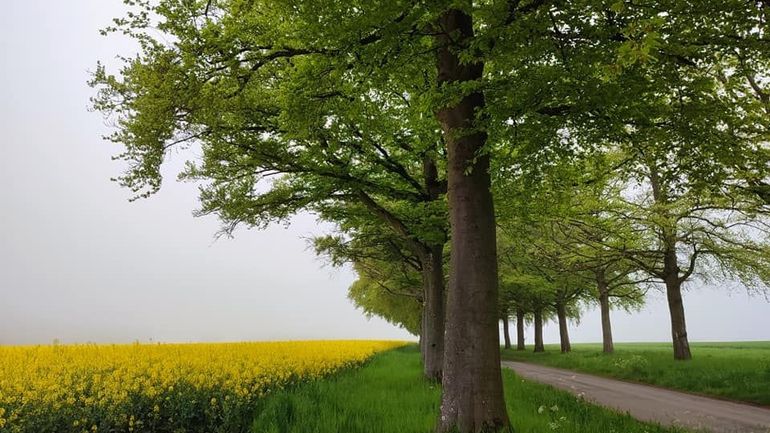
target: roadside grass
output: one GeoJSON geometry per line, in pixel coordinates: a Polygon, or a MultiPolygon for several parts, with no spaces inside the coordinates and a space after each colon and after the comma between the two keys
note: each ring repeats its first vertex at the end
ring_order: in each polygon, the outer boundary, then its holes
{"type": "Polygon", "coordinates": [[[655,385],[675,389],[763,405],[770,405],[770,342],[723,342],[717,343],[691,343],[692,361],[674,361],[671,345],[667,343],[615,343],[615,354],[603,355],[601,344],[573,344],[571,353],[561,355],[558,345],[546,345],[546,353],[532,353],[530,349],[526,351],[502,350],[503,359],[529,362],[655,385]]]}
{"type": "MultiPolygon", "coordinates": [[[[414,345],[378,355],[362,368],[343,373],[331,378],[303,384],[280,391],[262,400],[256,412],[252,432],[260,433],[433,433],[439,408],[440,387],[422,380],[419,353],[414,345]]],[[[589,404],[567,393],[542,385],[522,380],[508,370],[504,370],[504,384],[509,413],[516,433],[540,433],[550,431],[570,433],[658,433],[683,431],[640,422],[628,416],[589,404]]]]}

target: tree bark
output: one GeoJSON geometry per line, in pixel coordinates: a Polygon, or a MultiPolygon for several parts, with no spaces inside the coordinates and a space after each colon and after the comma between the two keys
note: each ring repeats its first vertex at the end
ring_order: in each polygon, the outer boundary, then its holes
{"type": "MultiPolygon", "coordinates": [[[[503,394],[500,359],[498,319],[498,281],[496,251],[496,233],[489,167],[489,155],[483,152],[487,137],[485,132],[475,129],[475,119],[485,104],[483,94],[477,90],[462,97],[459,101],[439,109],[437,116],[444,134],[447,150],[448,201],[450,210],[451,244],[450,271],[447,304],[443,389],[438,432],[457,431],[461,433],[497,431],[509,425],[503,394]]],[[[483,63],[461,62],[458,51],[468,47],[473,37],[473,18],[457,8],[443,11],[435,27],[442,30],[437,35],[438,84],[443,89],[456,89],[456,84],[481,80],[483,71],[483,63]]]]}
{"type": "Polygon", "coordinates": [[[614,352],[614,346],[611,325],[610,313],[609,290],[603,271],[599,271],[597,274],[597,289],[599,296],[602,329],[603,353],[610,354],[614,352]]]}
{"type": "MultiPolygon", "coordinates": [[[[655,202],[661,206],[662,211],[660,215],[662,223],[659,238],[663,246],[663,269],[662,276],[665,284],[670,315],[674,358],[678,360],[688,360],[692,358],[687,335],[683,302],[681,292],[681,286],[684,279],[680,277],[680,271],[677,254],[677,230],[676,221],[669,213],[666,206],[669,202],[667,192],[655,166],[652,162],[649,166],[650,174],[650,181],[655,202]]],[[[694,265],[694,258],[690,265],[694,265]]]]}
{"type": "Polygon", "coordinates": [[[560,337],[560,343],[561,353],[569,353],[571,350],[571,346],[569,338],[568,327],[568,322],[566,312],[566,306],[563,304],[557,304],[557,312],[559,329],[560,337]]]}
{"type": "Polygon", "coordinates": [[[503,324],[504,342],[504,348],[506,349],[510,349],[511,347],[511,340],[509,330],[509,326],[507,313],[506,315],[505,313],[501,319],[503,324]]]}
{"type": "Polygon", "coordinates": [[[681,290],[681,283],[677,275],[675,278],[666,278],[666,288],[668,304],[670,313],[674,358],[677,360],[690,360],[692,357],[689,345],[686,328],[685,315],[681,290]]]}
{"type": "Polygon", "coordinates": [[[524,311],[519,308],[516,311],[517,325],[516,323],[517,333],[517,346],[516,351],[522,351],[526,350],[525,345],[524,315],[524,311]]]}
{"type": "Polygon", "coordinates": [[[539,308],[534,310],[534,352],[545,352],[543,341],[543,328],[542,309],[539,308]]]}
{"type": "Polygon", "coordinates": [[[690,360],[692,357],[689,345],[686,328],[685,315],[681,290],[682,281],[679,275],[679,270],[676,252],[675,241],[669,243],[664,255],[664,279],[670,316],[674,357],[677,360],[690,360]]]}
{"type": "Polygon", "coordinates": [[[443,260],[443,245],[436,245],[431,247],[429,257],[424,260],[423,267],[424,300],[422,317],[423,329],[423,336],[422,340],[423,348],[423,360],[424,374],[427,379],[440,382],[442,378],[444,351],[444,336],[445,306],[443,260]]]}
{"type": "Polygon", "coordinates": [[[600,298],[599,296],[601,315],[603,347],[603,352],[609,354],[614,352],[614,346],[611,325],[610,312],[609,295],[606,293],[600,293],[600,298]]]}

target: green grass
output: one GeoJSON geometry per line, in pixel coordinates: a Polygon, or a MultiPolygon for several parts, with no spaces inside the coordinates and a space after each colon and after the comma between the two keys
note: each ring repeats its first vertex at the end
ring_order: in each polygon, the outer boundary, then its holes
{"type": "Polygon", "coordinates": [[[558,345],[546,345],[546,353],[518,352],[514,350],[503,350],[503,359],[530,362],[645,383],[702,394],[770,406],[770,342],[739,342],[733,343],[691,343],[692,361],[674,361],[671,345],[666,343],[624,343],[615,345],[615,354],[603,355],[601,344],[574,344],[572,353],[560,354],[558,345]]]}
{"type": "MultiPolygon", "coordinates": [[[[299,385],[279,392],[263,400],[256,413],[252,431],[256,433],[433,433],[439,408],[440,388],[422,380],[419,354],[414,345],[379,355],[362,368],[340,374],[332,378],[299,385]]],[[[639,422],[627,416],[588,404],[565,392],[519,379],[507,369],[504,373],[505,392],[510,415],[516,433],[541,433],[551,431],[570,433],[659,433],[681,431],[639,422]]]]}

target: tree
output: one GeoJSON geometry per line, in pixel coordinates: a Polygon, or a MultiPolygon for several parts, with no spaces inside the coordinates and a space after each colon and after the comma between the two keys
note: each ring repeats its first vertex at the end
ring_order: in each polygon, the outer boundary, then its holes
{"type": "MultiPolygon", "coordinates": [[[[136,2],[141,10],[116,21],[116,28],[137,38],[143,50],[137,58],[128,60],[117,78],[99,66],[92,83],[100,89],[94,107],[114,117],[119,129],[109,138],[127,148],[119,157],[128,162],[129,169],[118,181],[141,197],[154,193],[161,185],[160,167],[167,153],[200,145],[202,158],[194,160],[195,152],[187,152],[191,160],[181,177],[202,182],[200,214],[217,214],[229,235],[240,224],[260,227],[304,210],[320,213],[334,222],[334,208],[353,205],[363,207],[400,237],[422,263],[424,296],[432,320],[422,337],[430,341],[425,352],[426,375],[436,380],[442,376],[444,283],[441,265],[446,237],[423,239],[398,210],[442,207],[446,182],[440,174],[443,167],[440,143],[433,121],[422,116],[419,96],[431,82],[419,68],[403,67],[398,76],[372,76],[367,68],[351,70],[344,50],[352,43],[365,48],[365,40],[326,40],[317,24],[296,18],[297,11],[290,2],[196,2],[167,0],[154,7],[147,2],[136,2]],[[149,30],[158,16],[161,36],[149,30]]],[[[432,213],[421,219],[435,223],[435,231],[445,232],[446,218],[431,219],[432,213]]]]}
{"type": "MultiPolygon", "coordinates": [[[[419,257],[415,256],[402,238],[381,224],[378,218],[372,216],[363,209],[356,210],[356,206],[334,207],[334,219],[339,222],[337,234],[314,238],[314,244],[317,253],[328,257],[333,265],[338,266],[351,263],[359,278],[350,288],[348,297],[368,314],[374,314],[405,327],[411,332],[421,337],[421,351],[425,351],[424,342],[432,340],[423,336],[432,331],[424,329],[435,319],[424,317],[433,311],[425,307],[425,292],[422,287],[423,264],[419,257]]],[[[415,216],[423,216],[427,214],[426,210],[412,209],[415,216]]],[[[444,232],[437,232],[434,236],[444,237],[444,232]]],[[[433,218],[446,219],[440,213],[433,218]]],[[[429,228],[432,224],[427,224],[422,228],[429,228]]],[[[442,264],[438,269],[444,269],[442,264]]]]}
{"type": "Polygon", "coordinates": [[[734,2],[702,3],[702,12],[678,2],[660,2],[667,14],[636,21],[636,29],[647,48],[630,57],[624,67],[633,70],[634,82],[627,85],[626,90],[637,102],[614,112],[612,116],[622,128],[603,138],[616,142],[630,157],[626,174],[636,182],[618,202],[624,209],[620,212],[639,231],[654,234],[641,243],[630,241],[616,249],[665,287],[670,311],[674,358],[684,360],[691,359],[682,296],[682,285],[712,265],[724,276],[735,276],[750,287],[761,288],[767,280],[767,261],[765,210],[757,201],[763,180],[769,176],[766,143],[768,129],[765,93],[756,67],[767,62],[767,9],[763,4],[734,2]],[[704,15],[706,11],[726,18],[716,21],[704,15]]]}
{"type": "Polygon", "coordinates": [[[770,245],[768,241],[768,224],[754,203],[727,191],[704,190],[691,180],[668,170],[678,171],[675,165],[666,165],[649,160],[647,167],[639,165],[640,175],[647,177],[646,181],[633,185],[638,193],[631,199],[618,198],[617,211],[634,221],[635,231],[649,233],[644,243],[636,243],[626,240],[612,247],[665,287],[671,318],[672,339],[675,359],[686,360],[691,358],[682,297],[682,286],[693,278],[736,278],[749,288],[766,291],[770,275],[770,245]]]}
{"type": "MultiPolygon", "coordinates": [[[[395,281],[384,281],[376,279],[384,274],[393,278],[392,270],[387,268],[376,272],[376,276],[370,276],[368,271],[358,270],[359,278],[349,288],[348,297],[369,316],[375,315],[403,328],[414,335],[422,337],[422,317],[423,303],[421,291],[414,289],[420,285],[419,279],[413,280],[409,286],[405,286],[399,291],[397,286],[406,282],[400,278],[395,281]]],[[[404,278],[403,274],[398,276],[404,278]]]]}
{"type": "Polygon", "coordinates": [[[626,310],[640,307],[643,303],[645,292],[640,286],[646,279],[637,280],[633,277],[641,271],[635,264],[609,248],[599,246],[617,233],[622,233],[626,241],[633,239],[636,233],[631,230],[632,222],[607,210],[611,208],[610,202],[622,193],[622,180],[617,178],[614,168],[627,162],[616,154],[602,153],[581,161],[569,161],[550,171],[545,179],[549,190],[561,190],[559,201],[562,205],[553,208],[559,211],[540,216],[547,221],[547,239],[552,245],[550,255],[556,257],[562,264],[566,273],[584,279],[583,284],[594,285],[593,291],[586,289],[585,296],[594,298],[598,302],[601,316],[603,348],[604,353],[612,353],[614,349],[610,316],[611,303],[626,310]]]}
{"type": "MultiPolygon", "coordinates": [[[[194,139],[203,143],[204,165],[187,170],[190,177],[204,179],[204,211],[217,212],[228,221],[254,223],[284,218],[297,210],[340,202],[365,204],[408,242],[416,238],[386,205],[394,200],[430,201],[423,181],[414,182],[426,150],[434,157],[440,129],[447,152],[446,166],[451,237],[443,390],[439,431],[477,432],[507,427],[500,373],[497,318],[497,280],[494,213],[489,167],[507,153],[526,157],[528,165],[546,165],[554,153],[581,153],[627,132],[628,122],[655,123],[657,112],[637,103],[640,96],[662,104],[659,95],[699,86],[700,81],[668,80],[664,73],[674,65],[707,59],[735,47],[762,54],[764,35],[752,29],[764,26],[764,10],[753,3],[657,0],[649,3],[590,1],[553,3],[546,1],[365,2],[271,0],[262,2],[165,0],[158,6],[117,24],[140,39],[144,52],[123,71],[124,81],[97,72],[97,81],[109,89],[96,108],[118,110],[121,132],[114,139],[127,145],[126,156],[133,168],[123,181],[129,188],[158,187],[158,168],[169,146],[194,139]],[[164,18],[158,27],[170,44],[143,32],[154,13],[164,18]],[[259,193],[259,178],[282,174],[269,195],[259,193]]],[[[704,88],[702,93],[712,97],[718,90],[704,88]]]]}

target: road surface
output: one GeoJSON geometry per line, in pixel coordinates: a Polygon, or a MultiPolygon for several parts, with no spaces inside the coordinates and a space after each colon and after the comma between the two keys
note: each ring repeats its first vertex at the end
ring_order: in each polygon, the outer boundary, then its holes
{"type": "Polygon", "coordinates": [[[664,425],[676,425],[690,429],[710,431],[720,433],[770,433],[770,409],[709,398],[650,386],[631,383],[565,370],[519,362],[503,361],[503,367],[512,369],[521,377],[554,386],[571,392],[597,404],[625,412],[640,420],[654,422],[664,425]]]}

